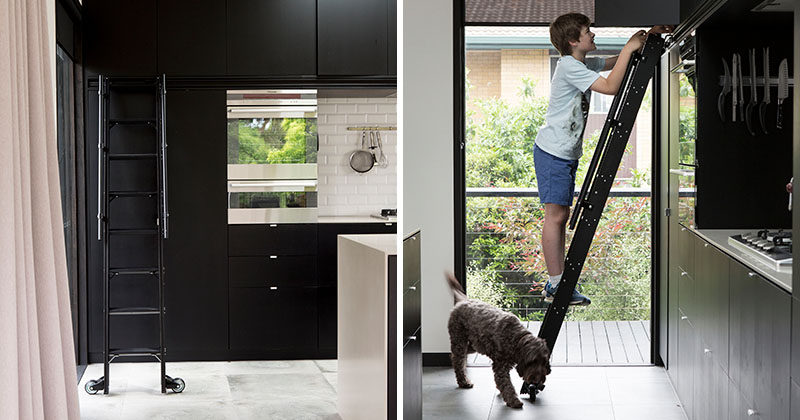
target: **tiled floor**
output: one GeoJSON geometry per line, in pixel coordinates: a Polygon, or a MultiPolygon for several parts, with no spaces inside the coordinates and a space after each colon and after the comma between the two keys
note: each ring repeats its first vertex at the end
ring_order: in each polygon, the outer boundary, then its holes
{"type": "Polygon", "coordinates": [[[165,394],[160,394],[159,363],[112,363],[109,395],[88,395],[84,390],[84,382],[102,376],[102,364],[89,365],[79,384],[81,419],[145,419],[149,420],[166,419],[339,419],[336,406],[336,360],[309,361],[210,362],[179,362],[167,364],[167,374],[173,377],[182,377],[186,383],[186,390],[178,395],[169,391],[165,394]]]}
{"type": "MultiPolygon", "coordinates": [[[[604,420],[682,420],[686,419],[677,397],[663,369],[655,366],[639,367],[554,367],[546,382],[546,388],[533,403],[525,396],[523,409],[513,409],[506,406],[495,387],[491,367],[469,367],[468,374],[475,386],[471,389],[460,389],[456,386],[453,371],[449,368],[425,368],[423,372],[423,418],[433,420],[455,419],[462,420],[510,419],[563,420],[579,419],[604,420]]],[[[521,386],[522,380],[512,371],[512,381],[518,391],[521,386]]]]}

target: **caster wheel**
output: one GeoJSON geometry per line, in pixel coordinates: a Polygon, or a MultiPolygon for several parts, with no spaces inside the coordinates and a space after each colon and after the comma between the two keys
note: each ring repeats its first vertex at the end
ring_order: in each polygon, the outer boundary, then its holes
{"type": "Polygon", "coordinates": [[[174,378],[175,386],[172,390],[176,393],[181,393],[185,388],[185,381],[181,378],[174,378]]]}
{"type": "Polygon", "coordinates": [[[85,390],[88,394],[92,395],[96,394],[100,390],[98,389],[92,389],[92,387],[96,385],[98,381],[94,380],[90,380],[86,382],[85,386],[85,390]]]}

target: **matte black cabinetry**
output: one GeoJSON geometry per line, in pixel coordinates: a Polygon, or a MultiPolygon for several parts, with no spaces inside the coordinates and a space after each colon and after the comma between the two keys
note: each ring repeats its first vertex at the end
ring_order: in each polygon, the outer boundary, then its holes
{"type": "Polygon", "coordinates": [[[169,76],[196,76],[224,75],[226,71],[226,24],[225,20],[226,6],[225,1],[215,0],[160,0],[157,7],[158,17],[158,73],[163,73],[169,76]]]}
{"type": "MultiPolygon", "coordinates": [[[[312,76],[316,73],[317,39],[315,31],[317,15],[316,0],[227,0],[227,70],[230,75],[268,76],[307,75],[312,76]]],[[[344,5],[340,5],[342,13],[350,14],[355,12],[344,5]]]]}
{"type": "Polygon", "coordinates": [[[416,233],[404,239],[403,246],[404,269],[403,290],[403,338],[404,342],[403,353],[403,395],[404,419],[420,419],[422,415],[422,367],[421,344],[421,257],[420,253],[421,243],[420,232],[416,233]]]}
{"type": "MultiPolygon", "coordinates": [[[[390,38],[396,38],[396,14],[389,15],[390,4],[388,0],[318,0],[318,46],[319,51],[318,74],[323,75],[379,75],[396,74],[396,70],[389,67],[390,38]],[[394,32],[390,32],[390,28],[394,28],[394,32]]],[[[396,55],[396,40],[392,40],[393,47],[396,55]]]]}
{"type": "Polygon", "coordinates": [[[320,357],[327,358],[335,358],[337,353],[337,236],[341,234],[369,234],[396,233],[396,223],[318,223],[318,236],[319,240],[317,261],[319,269],[319,343],[320,357]]]}
{"type": "Polygon", "coordinates": [[[219,138],[224,138],[226,127],[225,114],[219,111],[225,107],[225,92],[221,90],[170,91],[167,96],[168,187],[169,197],[169,238],[164,241],[166,275],[165,279],[166,335],[169,359],[180,360],[202,358],[226,350],[228,330],[227,319],[227,303],[224,297],[227,292],[227,248],[226,155],[226,144],[219,138]]]}
{"type": "Polygon", "coordinates": [[[679,10],[679,0],[674,0],[654,2],[644,2],[637,0],[595,0],[595,24],[599,26],[650,26],[658,24],[670,25],[676,25],[680,23],[679,10]]]}
{"type": "Polygon", "coordinates": [[[86,68],[89,73],[102,74],[108,76],[114,75],[133,76],[150,76],[156,74],[157,52],[157,0],[125,1],[87,0],[82,3],[85,14],[85,58],[86,68]]]}

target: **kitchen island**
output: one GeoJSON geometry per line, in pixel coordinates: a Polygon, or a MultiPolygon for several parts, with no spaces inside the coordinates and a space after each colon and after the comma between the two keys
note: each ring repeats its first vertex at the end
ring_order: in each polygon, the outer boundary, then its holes
{"type": "Polygon", "coordinates": [[[339,413],[343,420],[361,419],[394,418],[396,411],[396,303],[397,247],[395,234],[370,234],[364,235],[338,235],[338,257],[338,373],[337,384],[339,413]]]}

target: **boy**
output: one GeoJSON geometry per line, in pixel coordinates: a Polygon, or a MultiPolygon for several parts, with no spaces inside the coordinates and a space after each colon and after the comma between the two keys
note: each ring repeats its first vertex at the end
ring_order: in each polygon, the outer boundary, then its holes
{"type": "MultiPolygon", "coordinates": [[[[552,302],[564,270],[565,246],[565,229],[572,201],[578,160],[582,153],[582,139],[589,108],[590,90],[609,95],[615,95],[620,87],[630,57],[643,46],[647,33],[642,30],[636,32],[625,45],[618,56],[607,58],[586,58],[587,53],[596,49],[594,34],[588,29],[591,23],[588,17],[577,12],[559,16],[550,26],[551,42],[562,56],[558,61],[551,83],[551,92],[544,125],[539,129],[534,146],[534,163],[541,201],[545,207],[545,216],[542,234],[542,247],[549,278],[542,292],[546,302],[552,302]],[[612,70],[606,79],[597,72],[612,70]]],[[[591,300],[575,290],[569,303],[575,305],[589,305],[591,300]]],[[[651,28],[650,33],[671,32],[671,27],[658,26],[651,28]]]]}

